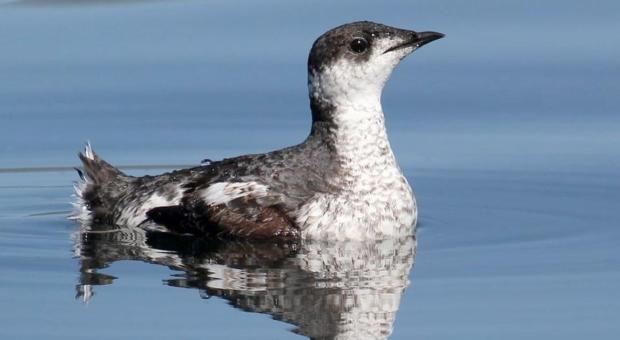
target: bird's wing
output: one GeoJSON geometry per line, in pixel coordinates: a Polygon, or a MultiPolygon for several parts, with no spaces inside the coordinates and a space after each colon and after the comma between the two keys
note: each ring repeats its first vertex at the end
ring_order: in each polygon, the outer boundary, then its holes
{"type": "Polygon", "coordinates": [[[162,225],[173,231],[184,233],[191,233],[208,235],[212,234],[225,235],[237,237],[264,238],[278,237],[291,238],[298,236],[298,230],[291,219],[287,216],[282,207],[283,200],[282,196],[272,191],[269,186],[254,180],[243,181],[222,181],[206,184],[199,181],[185,184],[186,192],[180,205],[159,207],[150,210],[147,214],[149,220],[162,225]]]}

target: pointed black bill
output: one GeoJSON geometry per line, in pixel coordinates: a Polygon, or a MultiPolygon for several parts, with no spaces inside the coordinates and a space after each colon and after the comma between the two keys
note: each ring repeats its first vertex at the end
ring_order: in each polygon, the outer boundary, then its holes
{"type": "Polygon", "coordinates": [[[439,39],[444,37],[445,35],[441,33],[429,31],[425,32],[415,32],[411,31],[412,39],[405,42],[392,47],[383,52],[386,53],[400,49],[413,46],[413,47],[418,48],[431,42],[439,39]]]}

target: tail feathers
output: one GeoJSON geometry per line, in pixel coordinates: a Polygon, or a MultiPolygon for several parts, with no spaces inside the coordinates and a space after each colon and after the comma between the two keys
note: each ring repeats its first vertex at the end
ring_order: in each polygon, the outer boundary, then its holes
{"type": "Polygon", "coordinates": [[[83,169],[75,168],[81,180],[75,183],[75,196],[76,200],[73,204],[75,208],[71,218],[81,221],[84,226],[90,223],[93,219],[100,220],[105,217],[111,207],[115,204],[126,188],[130,178],[119,170],[103,160],[93,150],[89,143],[87,143],[84,151],[78,155],[83,164],[83,169]]]}
{"type": "Polygon", "coordinates": [[[77,168],[78,173],[83,180],[91,182],[96,185],[118,180],[127,176],[116,168],[105,161],[96,154],[89,143],[87,143],[84,152],[78,154],[83,164],[84,173],[77,168]]]}

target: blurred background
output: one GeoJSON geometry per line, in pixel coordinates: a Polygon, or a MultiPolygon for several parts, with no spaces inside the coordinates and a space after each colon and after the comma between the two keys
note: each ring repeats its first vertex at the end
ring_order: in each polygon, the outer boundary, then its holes
{"type": "Polygon", "coordinates": [[[103,156],[117,164],[194,163],[205,157],[216,159],[242,152],[260,152],[298,142],[306,136],[310,121],[306,83],[306,60],[311,43],[327,29],[353,20],[371,20],[399,27],[444,32],[448,37],[416,52],[398,67],[384,93],[384,106],[394,148],[403,167],[488,170],[493,169],[618,172],[619,165],[620,49],[615,37],[620,31],[620,4],[616,1],[515,1],[341,1],[337,2],[243,1],[7,1],[0,8],[0,152],[0,167],[76,165],[75,153],[87,139],[103,156]]]}
{"type": "MultiPolygon", "coordinates": [[[[201,300],[196,291],[165,287],[161,281],[177,273],[165,267],[134,261],[120,261],[103,270],[115,284],[99,287],[89,306],[73,301],[78,274],[74,237],[78,225],[67,220],[78,152],[86,140],[111,164],[128,166],[161,165],[165,168],[243,154],[268,151],[302,141],[310,129],[306,79],[306,57],[313,41],[328,29],[355,20],[370,20],[397,27],[443,32],[447,37],[420,49],[401,63],[384,91],[383,103],[391,142],[401,166],[416,191],[420,207],[419,246],[409,288],[400,303],[393,339],[451,339],[460,338],[618,339],[620,307],[617,212],[620,208],[620,2],[608,0],[299,1],[186,0],[172,1],[0,0],[0,306],[0,339],[128,338],[297,338],[290,325],[271,320],[267,315],[238,312],[219,299],[201,300]]],[[[130,174],[160,173],[164,169],[129,169],[130,174]]]]}

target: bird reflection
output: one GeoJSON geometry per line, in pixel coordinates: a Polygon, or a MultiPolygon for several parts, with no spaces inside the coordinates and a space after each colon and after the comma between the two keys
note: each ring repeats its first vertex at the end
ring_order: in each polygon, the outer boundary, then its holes
{"type": "Polygon", "coordinates": [[[328,339],[386,339],[391,332],[402,294],[409,283],[409,273],[414,262],[416,241],[413,236],[382,240],[337,242],[304,241],[297,243],[283,243],[211,239],[203,239],[160,232],[112,228],[104,226],[83,227],[75,235],[75,251],[80,263],[80,274],[76,296],[87,301],[93,299],[93,286],[112,284],[115,277],[97,272],[116,261],[136,260],[170,267],[179,272],[163,282],[170,286],[197,289],[203,298],[214,297],[224,298],[233,306],[245,311],[263,313],[296,326],[294,332],[311,338],[328,339]]]}

